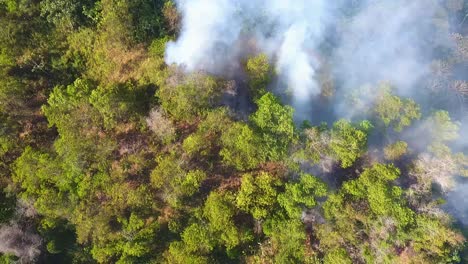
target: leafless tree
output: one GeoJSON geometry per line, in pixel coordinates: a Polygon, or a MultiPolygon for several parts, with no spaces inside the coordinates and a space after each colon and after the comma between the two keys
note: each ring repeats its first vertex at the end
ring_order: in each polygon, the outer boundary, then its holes
{"type": "Polygon", "coordinates": [[[34,233],[27,228],[16,223],[10,223],[9,225],[5,225],[0,228],[0,252],[8,254],[12,254],[20,258],[21,263],[33,263],[41,253],[40,246],[41,248],[42,242],[40,236],[34,233]]]}
{"type": "Polygon", "coordinates": [[[162,110],[158,108],[155,108],[151,110],[149,115],[146,119],[147,124],[151,131],[154,132],[157,137],[163,141],[172,140],[175,135],[175,128],[172,122],[169,118],[166,117],[166,115],[163,110],[162,110]]]}

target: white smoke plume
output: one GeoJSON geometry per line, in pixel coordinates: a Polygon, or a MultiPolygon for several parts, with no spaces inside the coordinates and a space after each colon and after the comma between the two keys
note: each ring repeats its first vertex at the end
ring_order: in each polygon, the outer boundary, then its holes
{"type": "Polygon", "coordinates": [[[375,83],[381,81],[388,81],[400,89],[406,89],[414,86],[419,79],[430,70],[425,60],[429,59],[434,46],[430,42],[432,38],[431,29],[435,28],[432,22],[434,17],[435,7],[431,5],[430,0],[416,0],[412,1],[400,0],[390,1],[369,1],[361,7],[359,12],[342,24],[340,45],[335,53],[335,65],[337,69],[338,76],[342,77],[346,88],[351,89],[369,83],[375,83]]]}
{"type": "Polygon", "coordinates": [[[426,83],[431,74],[430,69],[430,64],[439,48],[452,46],[448,26],[439,17],[445,15],[439,1],[427,0],[365,0],[357,2],[357,13],[346,16],[345,21],[340,23],[337,30],[339,37],[338,44],[334,47],[331,57],[334,74],[339,80],[337,91],[341,99],[336,102],[335,111],[336,116],[351,118],[361,113],[362,106],[356,107],[346,99],[351,95],[359,97],[361,102],[365,106],[371,105],[374,99],[373,93],[381,81],[390,83],[398,95],[413,98],[420,104],[425,104],[424,98],[430,95],[426,83]]]}
{"type": "MultiPolygon", "coordinates": [[[[166,51],[166,63],[184,65],[189,71],[198,70],[205,70],[212,73],[220,73],[244,56],[249,49],[246,40],[254,40],[257,51],[267,53],[273,60],[283,88],[292,90],[294,99],[304,102],[321,93],[316,74],[322,60],[330,61],[343,89],[348,92],[366,84],[377,85],[378,81],[390,81],[403,95],[410,95],[418,82],[429,73],[428,63],[433,49],[439,45],[449,45],[449,35],[441,25],[441,31],[434,32],[434,25],[437,21],[440,5],[434,0],[363,0],[359,1],[345,0],[336,1],[316,0],[312,1],[302,0],[175,0],[178,8],[182,15],[182,27],[180,37],[175,41],[168,44],[166,51]],[[330,37],[334,40],[333,47],[326,59],[320,50],[330,37]]],[[[349,109],[343,112],[343,102],[338,102],[337,110],[339,115],[349,115],[349,109]]]]}
{"type": "Polygon", "coordinates": [[[467,207],[468,199],[468,195],[467,191],[468,187],[468,183],[462,183],[460,182],[455,189],[448,194],[446,198],[447,204],[443,207],[452,214],[455,218],[463,224],[463,225],[468,226],[468,205],[467,207]]]}
{"type": "Polygon", "coordinates": [[[312,1],[302,0],[288,1],[274,0],[176,0],[177,5],[183,16],[181,35],[177,41],[169,43],[166,50],[166,62],[170,64],[174,63],[185,66],[189,71],[202,69],[216,74],[246,54],[245,39],[253,39],[256,49],[269,55],[277,60],[276,69],[279,75],[298,98],[306,98],[311,95],[316,95],[320,92],[315,79],[315,72],[319,63],[312,53],[316,49],[323,39],[324,31],[330,17],[327,1],[323,0],[312,1]]]}

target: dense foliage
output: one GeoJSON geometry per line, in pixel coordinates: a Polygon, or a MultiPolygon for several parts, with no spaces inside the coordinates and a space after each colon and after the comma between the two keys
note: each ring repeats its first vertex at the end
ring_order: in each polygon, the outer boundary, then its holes
{"type": "MultiPolygon", "coordinates": [[[[460,263],[467,260],[463,226],[458,225],[451,215],[442,210],[444,194],[457,184],[454,176],[468,176],[468,157],[451,149],[453,142],[460,137],[460,124],[451,118],[451,110],[437,110],[441,93],[468,98],[467,83],[452,79],[449,71],[441,71],[435,66],[468,63],[468,42],[462,34],[455,34],[457,45],[433,62],[435,86],[420,89],[432,89],[436,103],[424,109],[413,99],[398,95],[389,83],[375,84],[375,97],[371,104],[366,104],[363,118],[339,119],[329,123],[313,124],[294,119],[294,108],[288,105],[288,96],[268,88],[275,75],[273,63],[266,54],[253,54],[242,61],[242,81],[202,72],[189,72],[164,62],[165,44],[179,35],[180,14],[171,0],[0,0],[0,244],[0,263],[30,262],[53,263],[430,263],[460,263]],[[240,111],[227,102],[234,84],[248,95],[248,106],[240,111]],[[427,142],[415,146],[410,144],[410,135],[426,130],[427,142]]],[[[448,1],[439,8],[447,21],[468,13],[468,1],[448,1]]],[[[334,96],[330,81],[320,87],[325,101],[334,96]]]]}

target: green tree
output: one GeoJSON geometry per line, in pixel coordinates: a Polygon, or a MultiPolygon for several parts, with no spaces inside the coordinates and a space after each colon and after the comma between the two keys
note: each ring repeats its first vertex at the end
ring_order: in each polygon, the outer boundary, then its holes
{"type": "Polygon", "coordinates": [[[174,153],[161,156],[157,159],[158,166],[151,172],[151,183],[153,187],[163,191],[166,201],[171,205],[176,207],[180,205],[180,199],[195,194],[198,190],[202,182],[206,177],[206,173],[201,170],[185,170],[182,163],[179,161],[180,157],[174,153]]]}
{"type": "Polygon", "coordinates": [[[466,239],[460,234],[451,229],[446,225],[445,225],[439,220],[429,216],[419,215],[416,218],[416,228],[412,229],[409,235],[414,242],[414,250],[423,256],[424,261],[434,263],[457,263],[459,260],[456,253],[462,246],[466,239]]]}
{"type": "Polygon", "coordinates": [[[219,151],[224,163],[228,165],[233,166],[237,169],[242,171],[254,168],[266,160],[266,154],[265,154],[261,139],[251,130],[247,124],[239,123],[235,123],[224,131],[221,137],[221,143],[222,149],[219,151]]]}
{"type": "Polygon", "coordinates": [[[273,251],[275,263],[303,263],[305,259],[305,253],[306,245],[305,247],[306,237],[305,228],[302,222],[298,218],[293,220],[276,221],[271,224],[271,228],[266,228],[265,233],[269,238],[271,242],[271,247],[273,251]]]}
{"type": "Polygon", "coordinates": [[[267,86],[272,76],[273,71],[270,65],[268,57],[266,54],[259,54],[259,55],[249,58],[246,65],[246,71],[248,75],[249,79],[249,84],[253,98],[259,98],[265,94],[267,86]]]}
{"type": "Polygon", "coordinates": [[[459,127],[460,127],[459,123],[452,121],[448,112],[440,110],[433,113],[428,119],[426,125],[429,130],[431,134],[433,141],[438,142],[447,142],[455,140],[459,137],[459,127]]]}
{"type": "Polygon", "coordinates": [[[162,37],[166,34],[165,21],[162,12],[165,1],[161,0],[156,1],[140,0],[128,1],[130,0],[105,0],[100,1],[101,13],[100,25],[105,34],[112,39],[123,39],[128,43],[139,43],[151,40],[153,38],[162,37]]]}
{"type": "Polygon", "coordinates": [[[71,203],[74,197],[74,186],[73,179],[68,178],[62,168],[60,160],[56,160],[48,154],[39,152],[27,147],[19,158],[14,162],[14,168],[13,181],[19,185],[21,190],[20,196],[24,199],[34,201],[34,206],[40,213],[53,218],[57,217],[69,216],[71,208],[67,208],[71,203]]]}
{"type": "Polygon", "coordinates": [[[207,255],[212,252],[215,246],[215,241],[212,236],[209,230],[206,226],[196,223],[194,223],[187,227],[183,232],[181,236],[183,241],[177,241],[170,244],[168,252],[165,254],[166,262],[169,263],[181,263],[179,264],[188,263],[209,263],[207,255]]]}
{"type": "Polygon", "coordinates": [[[317,178],[311,175],[307,174],[301,174],[299,182],[295,183],[289,183],[285,184],[285,192],[278,195],[278,201],[281,206],[286,210],[288,214],[291,218],[300,219],[302,213],[304,209],[313,207],[317,205],[316,198],[325,196],[327,193],[327,188],[326,184],[317,178]]]}
{"type": "Polygon", "coordinates": [[[333,152],[334,157],[341,162],[341,167],[346,168],[351,167],[356,160],[363,154],[364,154],[367,148],[367,135],[372,126],[369,121],[365,121],[361,122],[358,126],[352,124],[348,121],[343,119],[335,122],[331,131],[331,136],[330,147],[333,152]]]}
{"type": "MultiPolygon", "coordinates": [[[[216,148],[222,145],[221,140],[223,133],[230,133],[228,132],[232,123],[226,108],[221,108],[208,112],[205,119],[199,123],[197,130],[186,138],[183,143],[183,148],[186,153],[192,156],[196,156],[197,158],[216,155],[216,148]]],[[[225,143],[227,143],[228,139],[224,136],[225,143]]]]}
{"type": "MultiPolygon", "coordinates": [[[[409,208],[404,198],[402,189],[393,185],[392,182],[399,177],[400,171],[392,165],[376,164],[370,168],[366,169],[357,179],[345,182],[342,188],[335,194],[331,195],[324,205],[324,214],[327,222],[315,228],[320,241],[322,249],[329,254],[342,247],[362,252],[362,255],[353,257],[353,262],[359,259],[369,262],[394,262],[403,261],[404,255],[395,255],[394,246],[404,245],[405,249],[417,252],[415,259],[419,259],[424,262],[435,263],[444,262],[455,254],[461,242],[460,237],[455,233],[449,233],[445,224],[432,216],[428,218],[421,213],[417,214],[409,208]],[[430,239],[436,239],[439,235],[446,236],[437,238],[442,242],[436,243],[429,242],[430,239]],[[428,239],[425,245],[419,243],[419,239],[428,239]],[[429,233],[426,224],[431,225],[434,229],[429,233]],[[414,232],[428,232],[416,236],[414,232]],[[427,223],[423,219],[429,220],[427,223]]],[[[337,256],[332,258],[343,258],[341,253],[337,256]]],[[[326,259],[332,257],[326,255],[326,259]]]]}
{"type": "Polygon", "coordinates": [[[142,261],[150,254],[155,241],[155,236],[159,227],[158,223],[150,219],[144,219],[133,212],[128,218],[119,218],[118,221],[122,226],[121,234],[116,238],[109,240],[105,240],[100,243],[96,242],[91,251],[93,257],[101,263],[104,263],[113,257],[117,259],[116,263],[132,263],[142,261]]]}
{"type": "Polygon", "coordinates": [[[419,106],[411,99],[402,99],[399,97],[391,94],[391,87],[387,86],[380,87],[380,92],[376,100],[374,110],[377,115],[382,121],[386,126],[391,125],[396,132],[400,132],[406,127],[410,126],[413,120],[417,120],[420,119],[421,115],[419,106]]]}
{"type": "Polygon", "coordinates": [[[168,251],[166,251],[164,255],[165,259],[164,263],[173,264],[171,263],[180,264],[206,264],[210,263],[209,258],[205,256],[201,256],[196,254],[196,252],[191,252],[186,248],[184,242],[177,241],[170,244],[168,251]]]}
{"type": "Polygon", "coordinates": [[[225,245],[228,250],[232,249],[245,240],[249,240],[250,238],[246,232],[241,230],[235,225],[234,218],[236,214],[235,197],[229,193],[223,193],[212,191],[206,201],[203,210],[203,215],[209,222],[209,227],[211,231],[220,241],[220,244],[225,245]]]}
{"type": "Polygon", "coordinates": [[[406,142],[402,141],[398,141],[394,143],[389,145],[384,148],[384,155],[387,160],[397,160],[407,153],[408,149],[408,145],[406,142]]]}
{"type": "Polygon", "coordinates": [[[18,262],[18,258],[12,254],[1,254],[0,257],[0,262],[6,264],[13,264],[18,262]]]}
{"type": "Polygon", "coordinates": [[[327,124],[323,124],[315,127],[308,127],[303,130],[301,136],[301,140],[299,146],[299,150],[294,154],[303,159],[316,163],[320,162],[323,158],[332,157],[332,152],[330,147],[331,141],[331,134],[328,129],[327,124]]]}
{"type": "Polygon", "coordinates": [[[278,193],[278,188],[281,184],[280,180],[265,172],[262,172],[254,177],[252,174],[247,174],[243,175],[240,189],[237,194],[236,199],[236,206],[240,209],[251,214],[257,220],[263,219],[271,213],[275,206],[278,193]]]}
{"type": "Polygon", "coordinates": [[[46,0],[40,2],[41,15],[45,17],[47,21],[54,24],[55,26],[71,30],[78,26],[87,24],[89,18],[87,15],[89,10],[93,9],[96,2],[92,0],[76,1],[62,0],[56,1],[46,0]]]}
{"type": "Polygon", "coordinates": [[[250,118],[251,122],[261,135],[262,140],[262,144],[265,148],[269,160],[278,161],[285,157],[288,153],[289,148],[295,137],[295,128],[293,118],[293,114],[294,110],[289,106],[283,106],[275,96],[270,93],[266,93],[257,101],[258,109],[250,118]]]}
{"type": "Polygon", "coordinates": [[[99,112],[102,117],[105,128],[114,128],[118,123],[122,123],[137,119],[144,109],[145,103],[144,98],[143,101],[141,95],[139,99],[138,94],[142,92],[138,90],[130,83],[122,85],[112,85],[108,87],[99,86],[99,87],[91,92],[89,99],[90,104],[99,112]]]}
{"type": "Polygon", "coordinates": [[[157,96],[159,99],[164,110],[178,120],[190,120],[203,114],[218,101],[221,91],[219,86],[214,78],[199,74],[193,74],[186,77],[182,77],[178,76],[179,73],[174,73],[174,76],[169,79],[165,85],[161,86],[157,92],[157,96]],[[176,79],[181,78],[181,80],[176,79]]]}
{"type": "Polygon", "coordinates": [[[351,264],[353,263],[351,259],[345,249],[341,248],[337,249],[331,250],[328,252],[327,252],[323,260],[323,263],[326,264],[342,263],[343,264],[351,264]]]}
{"type": "Polygon", "coordinates": [[[366,199],[372,212],[377,216],[386,215],[394,217],[397,221],[397,225],[401,225],[404,226],[409,224],[413,221],[414,213],[409,208],[405,207],[402,197],[403,191],[400,187],[393,187],[388,183],[398,178],[400,174],[400,171],[392,165],[387,165],[377,164],[370,168],[365,170],[357,180],[346,182],[343,186],[343,191],[358,199],[366,199]]]}
{"type": "Polygon", "coordinates": [[[81,173],[83,170],[95,168],[104,168],[109,166],[110,157],[116,146],[116,142],[108,137],[103,137],[101,133],[104,127],[103,117],[98,110],[94,108],[89,102],[89,97],[92,90],[92,84],[86,80],[77,79],[74,83],[66,87],[60,86],[55,87],[48,100],[48,104],[43,106],[42,109],[49,122],[50,127],[55,126],[60,136],[55,143],[55,149],[67,165],[70,172],[77,173],[81,173]]]}

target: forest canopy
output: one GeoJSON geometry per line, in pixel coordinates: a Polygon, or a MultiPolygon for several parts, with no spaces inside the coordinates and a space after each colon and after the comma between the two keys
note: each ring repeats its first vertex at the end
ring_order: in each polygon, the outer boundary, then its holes
{"type": "Polygon", "coordinates": [[[313,264],[362,263],[468,263],[468,196],[468,0],[342,0],[336,1],[268,0],[0,0],[0,263],[309,263],[313,264]]]}

